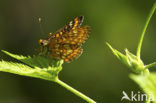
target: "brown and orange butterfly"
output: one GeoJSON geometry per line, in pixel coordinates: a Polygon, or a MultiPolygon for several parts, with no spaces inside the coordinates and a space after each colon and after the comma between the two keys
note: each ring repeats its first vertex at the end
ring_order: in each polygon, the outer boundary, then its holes
{"type": "Polygon", "coordinates": [[[70,62],[76,59],[82,54],[83,50],[81,47],[83,43],[87,40],[89,33],[90,29],[89,26],[82,26],[81,28],[82,21],[83,23],[84,16],[78,16],[80,17],[76,17],[73,21],[70,22],[62,28],[54,33],[55,34],[49,33],[49,34],[48,38],[43,40],[44,39],[40,39],[39,41],[39,45],[43,48],[47,50],[45,51],[48,52],[52,53],[53,58],[58,59],[63,59],[65,63],[66,62],[70,62]]]}

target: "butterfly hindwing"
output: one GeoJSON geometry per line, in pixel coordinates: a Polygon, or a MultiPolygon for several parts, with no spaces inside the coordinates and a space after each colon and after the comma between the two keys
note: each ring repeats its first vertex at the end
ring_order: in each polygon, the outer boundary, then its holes
{"type": "Polygon", "coordinates": [[[51,48],[51,50],[54,58],[55,56],[55,59],[62,59],[66,62],[70,62],[74,60],[75,59],[76,59],[81,55],[83,51],[82,48],[76,45],[68,44],[55,44],[55,47],[51,48]]]}

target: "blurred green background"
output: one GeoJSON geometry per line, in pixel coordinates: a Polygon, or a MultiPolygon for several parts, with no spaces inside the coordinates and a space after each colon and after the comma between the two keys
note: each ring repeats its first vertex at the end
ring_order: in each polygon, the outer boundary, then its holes
{"type": "MultiPolygon", "coordinates": [[[[85,0],[0,0],[0,50],[6,50],[12,53],[27,55],[31,55],[35,54],[35,49],[40,47],[38,45],[38,40],[41,38],[45,38],[48,36],[42,34],[39,25],[37,21],[38,17],[42,17],[42,25],[45,33],[54,32],[60,28],[71,20],[75,17],[80,15],[84,15],[85,17],[83,25],[88,25],[91,27],[91,31],[90,36],[86,43],[83,46],[84,52],[80,58],[70,63],[63,64],[63,69],[60,74],[60,79],[88,96],[93,99],[99,103],[121,103],[122,92],[123,90],[129,93],[132,91],[141,91],[141,89],[128,77],[131,72],[128,68],[121,64],[111,52],[104,42],[108,41],[113,47],[123,52],[125,48],[128,48],[131,52],[135,53],[138,41],[146,18],[155,0],[85,0]]],[[[8,73],[0,72],[0,103],[84,103],[85,101],[71,93],[62,87],[55,83],[34,78],[20,76],[8,73]]],[[[142,58],[146,64],[156,61],[156,50],[155,45],[156,41],[156,28],[156,15],[154,15],[148,27],[145,37],[142,50],[142,58]]],[[[5,60],[17,62],[17,61],[7,56],[0,52],[0,58],[3,58],[5,60]]]]}

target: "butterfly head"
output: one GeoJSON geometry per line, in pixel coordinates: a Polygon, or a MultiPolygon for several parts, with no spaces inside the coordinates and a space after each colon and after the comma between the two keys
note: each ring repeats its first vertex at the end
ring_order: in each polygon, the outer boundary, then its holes
{"type": "Polygon", "coordinates": [[[39,45],[42,46],[47,46],[49,43],[49,41],[47,40],[40,39],[39,41],[39,45]]]}

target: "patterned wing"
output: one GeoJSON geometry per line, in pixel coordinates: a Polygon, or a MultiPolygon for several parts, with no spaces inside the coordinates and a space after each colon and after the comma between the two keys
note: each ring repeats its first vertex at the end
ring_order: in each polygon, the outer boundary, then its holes
{"type": "Polygon", "coordinates": [[[80,57],[83,51],[83,49],[81,48],[76,48],[78,49],[74,49],[73,52],[72,52],[67,56],[64,58],[64,62],[70,62],[80,57]]]}
{"type": "Polygon", "coordinates": [[[66,62],[70,62],[76,59],[81,55],[83,51],[81,47],[76,46],[78,45],[65,44],[61,44],[59,43],[51,46],[52,48],[51,47],[52,54],[55,59],[63,59],[65,63],[66,62]]]}
{"type": "Polygon", "coordinates": [[[89,31],[90,28],[87,26],[80,27],[81,23],[82,25],[83,20],[83,16],[78,16],[80,17],[77,17],[67,25],[66,25],[61,29],[58,31],[54,33],[53,37],[50,37],[49,49],[52,51],[52,54],[55,59],[63,59],[65,63],[66,62],[70,62],[76,59],[82,54],[83,50],[81,47],[82,43],[84,43],[88,37],[89,31]]]}
{"type": "Polygon", "coordinates": [[[61,42],[66,43],[75,44],[80,46],[88,39],[90,28],[88,26],[85,26],[78,28],[74,30],[73,30],[67,34],[63,35],[63,41],[61,42]]]}
{"type": "Polygon", "coordinates": [[[61,35],[59,34],[58,34],[57,38],[54,39],[58,39],[56,41],[59,43],[63,43],[76,44],[80,46],[82,44],[86,41],[89,35],[90,30],[89,26],[82,26],[84,27],[80,27],[76,29],[72,30],[71,31],[61,35]]]}
{"type": "Polygon", "coordinates": [[[83,21],[84,17],[85,16],[80,16],[78,17],[77,17],[73,20],[71,21],[66,25],[62,28],[55,32],[54,35],[51,36],[51,39],[55,37],[58,37],[71,31],[72,30],[76,29],[80,27],[83,21]]]}

